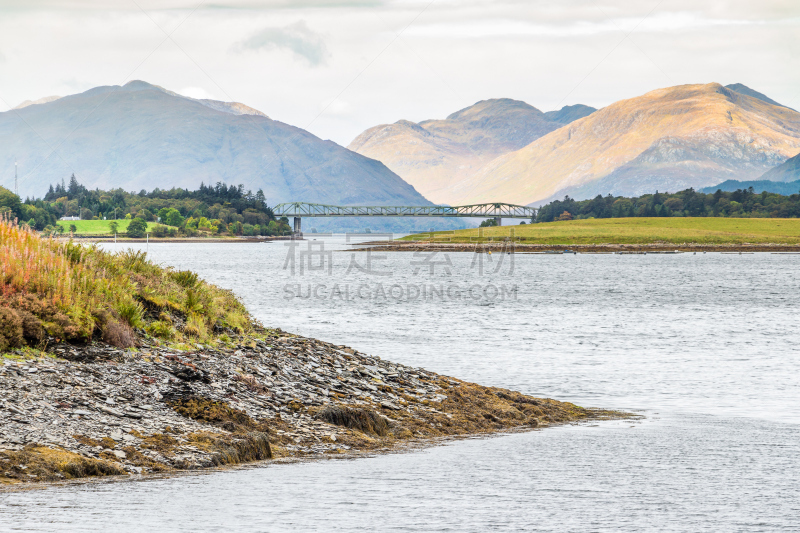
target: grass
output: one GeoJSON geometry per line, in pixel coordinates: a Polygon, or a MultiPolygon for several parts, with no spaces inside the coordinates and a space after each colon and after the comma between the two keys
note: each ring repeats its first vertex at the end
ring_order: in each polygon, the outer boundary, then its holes
{"type": "MultiPolygon", "coordinates": [[[[591,219],[472,229],[433,233],[433,240],[444,242],[483,242],[511,238],[522,243],[554,245],[599,244],[648,244],[659,243],[682,244],[687,243],[710,244],[768,244],[800,244],[800,219],[686,218],[673,217],[669,218],[629,218],[591,219]]],[[[431,240],[431,233],[408,236],[400,240],[431,240]]]]}
{"type": "MultiPolygon", "coordinates": [[[[68,234],[70,225],[75,225],[77,229],[75,235],[97,235],[112,234],[109,226],[110,220],[80,220],[76,221],[58,221],[57,225],[62,226],[65,234],[68,234]]],[[[124,236],[130,221],[125,219],[116,220],[118,227],[118,235],[124,236]]],[[[148,222],[148,231],[151,231],[156,224],[153,222],[148,222]]]]}
{"type": "Polygon", "coordinates": [[[144,253],[129,251],[110,253],[93,246],[86,246],[44,238],[5,219],[0,219],[0,353],[12,348],[42,346],[48,336],[71,341],[84,342],[98,337],[119,347],[132,347],[145,332],[154,338],[173,343],[197,342],[214,344],[229,341],[229,335],[252,333],[260,329],[237,298],[230,292],[209,284],[190,273],[161,267],[149,261],[144,253]]]}
{"type": "Polygon", "coordinates": [[[126,471],[112,461],[87,458],[62,449],[55,449],[39,446],[29,446],[21,451],[0,451],[0,468],[6,471],[0,474],[0,484],[9,484],[23,482],[45,482],[96,476],[127,475],[126,471]]]}

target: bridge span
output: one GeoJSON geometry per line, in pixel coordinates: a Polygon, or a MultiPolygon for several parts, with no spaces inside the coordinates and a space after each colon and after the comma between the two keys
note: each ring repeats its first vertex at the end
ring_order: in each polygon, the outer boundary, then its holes
{"type": "Polygon", "coordinates": [[[457,206],[341,206],[300,202],[290,202],[276,205],[273,209],[275,217],[294,217],[294,223],[293,234],[302,235],[301,223],[302,217],[442,217],[446,218],[465,217],[494,218],[498,225],[502,225],[502,218],[531,219],[537,214],[537,208],[512,204],[500,203],[491,203],[457,206]]]}

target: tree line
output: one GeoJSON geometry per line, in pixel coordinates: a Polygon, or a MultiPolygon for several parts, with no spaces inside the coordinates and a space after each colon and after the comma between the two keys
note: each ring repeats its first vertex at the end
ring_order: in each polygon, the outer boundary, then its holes
{"type": "MultiPolygon", "coordinates": [[[[7,190],[0,188],[0,210],[39,231],[58,231],[65,226],[57,221],[63,217],[77,217],[81,220],[136,220],[161,223],[155,227],[158,234],[192,236],[200,234],[260,235],[280,235],[290,232],[287,219],[276,219],[261,189],[254,193],[241,185],[235,186],[222,183],[211,185],[201,184],[197,190],[174,188],[168,190],[156,188],[152,191],[128,192],[122,189],[104,190],[86,188],[72,175],[68,182],[51,185],[42,199],[27,198],[24,202],[7,190]]],[[[142,224],[136,223],[133,228],[139,228],[142,224]]]]}
{"type": "Polygon", "coordinates": [[[784,195],[766,192],[757,193],[751,187],[730,192],[718,190],[712,194],[700,193],[691,188],[675,193],[656,193],[633,197],[599,195],[592,199],[579,201],[566,196],[563,200],[557,200],[543,206],[539,209],[533,222],[548,222],[560,220],[599,218],[652,217],[727,217],[750,218],[795,218],[800,216],[800,194],[784,195]]]}

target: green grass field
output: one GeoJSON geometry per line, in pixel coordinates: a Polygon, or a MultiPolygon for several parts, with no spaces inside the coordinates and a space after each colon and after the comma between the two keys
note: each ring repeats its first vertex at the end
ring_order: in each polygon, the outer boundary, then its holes
{"type": "MultiPolygon", "coordinates": [[[[481,242],[511,237],[523,243],[556,245],[595,244],[640,244],[663,243],[734,244],[751,243],[800,244],[800,219],[686,218],[624,218],[579,220],[438,232],[433,235],[433,240],[456,242],[481,242]]],[[[431,233],[407,236],[401,240],[430,240],[431,233]]],[[[518,223],[512,219],[505,219],[504,223],[518,223]]]]}
{"type": "MultiPolygon", "coordinates": [[[[76,235],[94,235],[111,234],[109,226],[110,220],[80,220],[78,221],[59,221],[58,225],[63,227],[65,234],[69,233],[69,228],[73,223],[77,229],[76,235]]],[[[117,220],[118,226],[118,235],[124,235],[131,220],[121,219],[117,220]]],[[[151,231],[155,223],[151,222],[148,225],[148,231],[151,231]]]]}

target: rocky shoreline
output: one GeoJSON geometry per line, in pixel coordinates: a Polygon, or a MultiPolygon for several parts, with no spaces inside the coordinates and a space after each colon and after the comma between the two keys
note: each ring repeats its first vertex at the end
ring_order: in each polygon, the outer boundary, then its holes
{"type": "Polygon", "coordinates": [[[10,487],[96,476],[137,476],[168,473],[271,459],[327,457],[361,451],[384,451],[441,437],[535,428],[585,419],[619,417],[625,413],[588,409],[549,399],[534,398],[503,389],[486,387],[393,363],[347,348],[274,330],[258,338],[241,338],[229,348],[215,349],[201,345],[189,352],[168,348],[151,339],[142,341],[138,348],[125,350],[97,342],[83,346],[55,343],[33,358],[30,351],[6,354],[0,367],[0,486],[10,487]]]}
{"type": "Polygon", "coordinates": [[[452,252],[477,252],[542,253],[561,253],[566,252],[589,253],[660,253],[701,252],[746,253],[764,252],[775,253],[800,253],[800,245],[792,244],[710,244],[690,243],[676,244],[668,243],[636,244],[616,244],[612,243],[598,244],[535,244],[497,240],[499,241],[461,243],[457,242],[437,241],[377,241],[357,244],[353,246],[370,246],[366,248],[358,248],[351,251],[395,251],[412,252],[429,251],[452,252]]]}

